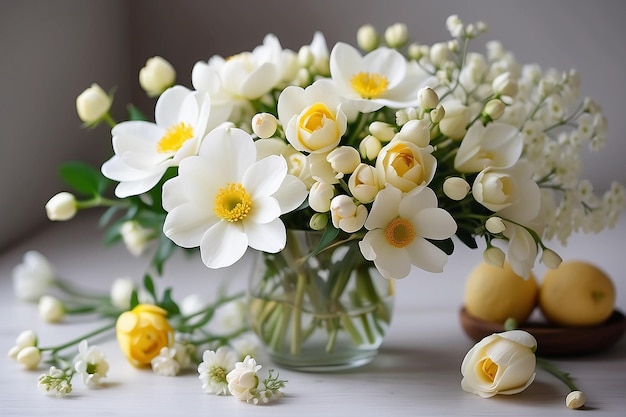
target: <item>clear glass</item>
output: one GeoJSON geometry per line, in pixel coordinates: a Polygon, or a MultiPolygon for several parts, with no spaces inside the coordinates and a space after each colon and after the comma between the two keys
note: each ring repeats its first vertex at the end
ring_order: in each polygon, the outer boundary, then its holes
{"type": "Polygon", "coordinates": [[[375,357],[390,323],[394,298],[394,282],[383,278],[372,263],[363,258],[355,240],[342,242],[311,256],[323,234],[318,232],[289,230],[286,249],[276,254],[262,253],[249,284],[250,308],[250,318],[253,329],[264,344],[273,361],[283,366],[304,371],[329,371],[353,368],[367,364],[375,357]]]}

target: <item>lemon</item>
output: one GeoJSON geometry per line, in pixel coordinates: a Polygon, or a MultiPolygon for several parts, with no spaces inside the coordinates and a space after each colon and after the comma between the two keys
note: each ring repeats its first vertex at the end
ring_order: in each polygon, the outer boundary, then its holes
{"type": "Polygon", "coordinates": [[[482,262],[473,269],[466,281],[464,302],[466,310],[470,315],[486,321],[502,323],[509,318],[513,318],[519,323],[525,322],[531,314],[537,303],[538,287],[534,274],[531,274],[527,280],[514,273],[508,263],[501,268],[482,262]]]}
{"type": "Polygon", "coordinates": [[[614,310],[616,298],[616,290],[614,284],[608,275],[596,266],[583,261],[570,261],[562,263],[557,269],[549,270],[544,276],[540,286],[539,295],[539,306],[546,319],[555,324],[566,326],[588,326],[600,324],[608,318],[614,310]]]}

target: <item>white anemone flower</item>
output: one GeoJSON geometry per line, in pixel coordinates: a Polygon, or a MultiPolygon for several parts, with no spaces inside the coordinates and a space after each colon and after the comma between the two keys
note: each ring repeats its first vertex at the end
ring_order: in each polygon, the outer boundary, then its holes
{"type": "Polygon", "coordinates": [[[244,131],[236,128],[220,128],[209,133],[203,141],[197,156],[190,156],[180,163],[178,175],[165,183],[163,189],[163,208],[168,211],[162,231],[177,245],[187,248],[200,247],[201,258],[208,268],[229,267],[243,256],[248,246],[259,251],[276,253],[284,248],[286,241],[286,229],[279,216],[297,208],[308,195],[303,181],[287,173],[287,163],[282,156],[272,155],[257,161],[257,153],[252,137],[244,131]]]}
{"type": "Polygon", "coordinates": [[[377,194],[364,227],[369,230],[359,244],[362,253],[365,258],[372,261],[384,277],[396,279],[405,278],[409,273],[412,265],[430,272],[441,272],[447,260],[447,254],[426,239],[443,240],[449,238],[456,232],[457,226],[452,216],[446,211],[437,207],[438,202],[434,190],[423,186],[417,187],[405,194],[395,187],[388,185],[377,194]]]}
{"type": "Polygon", "coordinates": [[[204,351],[203,356],[203,360],[198,367],[199,378],[202,382],[202,388],[206,393],[220,395],[229,395],[228,384],[226,377],[234,368],[238,358],[236,351],[226,346],[221,346],[216,351],[208,350],[204,351]]]}
{"type": "Polygon", "coordinates": [[[485,127],[480,123],[475,123],[468,129],[466,134],[462,141],[454,160],[454,168],[464,173],[478,172],[488,167],[501,168],[506,168],[515,164],[518,160],[522,152],[523,144],[523,137],[517,128],[509,124],[494,122],[485,127]]]}
{"type": "Polygon", "coordinates": [[[185,157],[196,154],[201,140],[209,130],[224,122],[228,114],[222,113],[213,118],[211,114],[211,100],[208,94],[192,91],[182,86],[175,86],[165,91],[158,99],[155,109],[155,123],[144,121],[128,121],[120,123],[112,129],[112,142],[115,155],[103,164],[101,169],[104,176],[119,182],[114,194],[120,198],[141,194],[153,188],[163,176],[169,167],[177,166],[185,157]]]}
{"type": "Polygon", "coordinates": [[[418,93],[427,78],[426,73],[418,67],[415,62],[407,62],[399,51],[381,46],[363,57],[357,49],[345,43],[339,42],[333,48],[330,55],[330,68],[332,83],[340,96],[348,102],[350,108],[360,112],[373,112],[384,106],[395,108],[400,108],[418,105],[418,93]]]}
{"type": "Polygon", "coordinates": [[[82,340],[78,346],[78,353],[74,360],[74,367],[77,372],[81,374],[85,385],[90,388],[97,388],[101,383],[103,378],[105,378],[109,369],[109,366],[103,353],[95,346],[88,346],[87,340],[82,340]]]}

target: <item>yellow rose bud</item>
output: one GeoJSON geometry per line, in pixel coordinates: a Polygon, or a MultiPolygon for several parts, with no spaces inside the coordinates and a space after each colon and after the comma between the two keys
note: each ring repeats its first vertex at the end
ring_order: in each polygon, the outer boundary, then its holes
{"type": "Polygon", "coordinates": [[[118,343],[122,351],[131,364],[138,367],[143,366],[150,365],[151,360],[158,355],[163,347],[168,347],[173,343],[174,337],[174,332],[166,318],[167,312],[163,309],[157,306],[149,304],[140,304],[131,310],[121,314],[118,319],[116,325],[116,332],[118,343]]]}

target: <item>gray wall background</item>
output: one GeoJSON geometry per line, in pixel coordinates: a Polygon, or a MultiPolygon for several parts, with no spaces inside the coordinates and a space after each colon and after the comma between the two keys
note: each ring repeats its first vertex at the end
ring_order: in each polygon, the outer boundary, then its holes
{"type": "Polygon", "coordinates": [[[485,21],[491,29],[474,43],[472,49],[481,51],[485,42],[497,38],[523,63],[533,63],[565,70],[576,68],[581,75],[583,94],[591,96],[601,104],[608,118],[609,141],[601,153],[585,155],[585,174],[601,192],[615,179],[626,182],[626,145],[625,82],[626,56],[626,3],[621,0],[438,0],[319,0],[312,2],[289,0],[240,1],[192,0],[173,1],[167,0],[0,0],[0,252],[49,225],[44,209],[45,202],[63,187],[56,173],[60,162],[81,159],[99,166],[110,154],[110,135],[104,126],[91,130],[82,129],[74,108],[76,95],[95,81],[105,89],[116,87],[116,103],[112,113],[121,121],[125,105],[132,101],[150,114],[155,103],[138,87],[137,74],[147,58],[161,54],[177,68],[179,83],[190,86],[190,70],[196,61],[208,59],[213,54],[228,55],[250,49],[259,44],[266,32],[276,33],[284,46],[295,50],[312,39],[315,30],[323,31],[330,46],[340,40],[355,44],[355,35],[360,24],[371,23],[381,31],[394,22],[405,22],[414,41],[429,43],[448,39],[444,21],[449,14],[457,14],[465,22],[485,21]]]}

